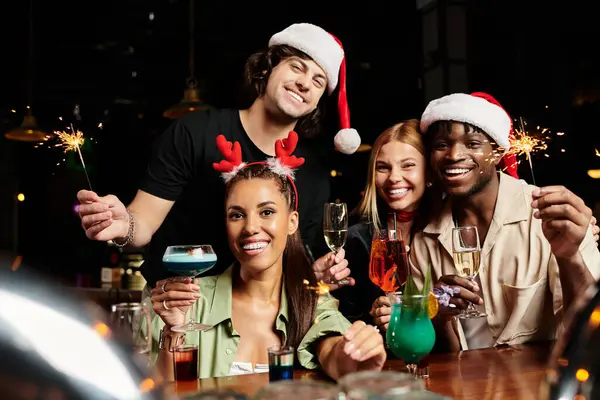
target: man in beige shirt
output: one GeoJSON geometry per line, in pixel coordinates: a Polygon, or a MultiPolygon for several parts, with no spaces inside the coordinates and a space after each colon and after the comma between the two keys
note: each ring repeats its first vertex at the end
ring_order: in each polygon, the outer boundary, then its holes
{"type": "Polygon", "coordinates": [[[444,328],[454,348],[471,349],[506,344],[518,344],[533,340],[554,338],[560,325],[564,307],[568,307],[574,298],[600,277],[600,257],[590,225],[591,211],[580,198],[562,186],[534,187],[496,170],[504,152],[509,146],[509,136],[512,126],[510,117],[491,96],[481,93],[467,94],[457,93],[432,101],[422,115],[421,128],[430,153],[430,164],[433,175],[447,195],[441,213],[433,218],[423,231],[415,235],[411,252],[417,283],[421,283],[424,272],[429,264],[438,287],[444,285],[459,289],[450,302],[456,308],[442,307],[442,314],[449,315],[466,308],[470,301],[488,316],[457,321],[450,319],[444,328]],[[453,260],[452,229],[456,226],[477,226],[481,244],[481,266],[478,279],[473,282],[458,276],[453,260]]]}

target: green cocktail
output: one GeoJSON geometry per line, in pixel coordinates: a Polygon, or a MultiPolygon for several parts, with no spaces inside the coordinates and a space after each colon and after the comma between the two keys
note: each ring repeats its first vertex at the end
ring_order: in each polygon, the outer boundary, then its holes
{"type": "Polygon", "coordinates": [[[408,296],[389,294],[392,305],[392,311],[386,337],[387,343],[389,348],[394,354],[405,362],[410,372],[414,375],[419,361],[431,351],[435,342],[435,332],[428,313],[428,297],[420,295],[408,296]]]}

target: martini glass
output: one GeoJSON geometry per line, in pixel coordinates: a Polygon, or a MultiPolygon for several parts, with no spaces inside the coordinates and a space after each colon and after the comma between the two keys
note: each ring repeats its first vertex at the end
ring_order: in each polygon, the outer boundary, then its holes
{"type": "MultiPolygon", "coordinates": [[[[217,256],[210,245],[179,245],[167,247],[162,260],[166,269],[178,275],[194,278],[203,273],[211,269],[217,263],[217,256]]],[[[178,332],[189,332],[209,330],[213,326],[205,324],[194,321],[198,301],[193,303],[189,319],[185,324],[173,327],[171,331],[178,332]]]]}

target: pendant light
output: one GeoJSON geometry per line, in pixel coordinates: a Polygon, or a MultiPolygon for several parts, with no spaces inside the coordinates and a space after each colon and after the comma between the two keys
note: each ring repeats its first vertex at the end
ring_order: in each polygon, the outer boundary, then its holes
{"type": "Polygon", "coordinates": [[[26,114],[22,123],[20,126],[5,133],[5,138],[16,141],[29,142],[39,142],[48,140],[53,135],[42,130],[38,127],[36,119],[32,112],[31,107],[33,92],[33,7],[33,0],[30,0],[29,15],[29,50],[28,71],[27,82],[28,86],[26,114]]]}
{"type": "Polygon", "coordinates": [[[180,102],[172,106],[163,113],[163,116],[168,118],[175,119],[187,113],[199,110],[204,110],[212,107],[202,102],[198,87],[198,82],[194,73],[194,52],[195,48],[194,37],[194,18],[195,20],[194,4],[195,0],[190,0],[189,11],[189,76],[186,81],[186,88],[184,91],[184,97],[180,102]]]}

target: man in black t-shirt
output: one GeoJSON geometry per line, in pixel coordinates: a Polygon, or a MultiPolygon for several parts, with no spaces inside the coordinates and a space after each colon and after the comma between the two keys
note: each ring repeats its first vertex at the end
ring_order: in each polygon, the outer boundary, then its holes
{"type": "MultiPolygon", "coordinates": [[[[211,166],[222,158],[215,145],[216,136],[223,134],[228,141],[240,143],[244,159],[248,162],[261,161],[274,154],[275,141],[286,138],[290,130],[296,130],[300,137],[308,137],[317,130],[322,111],[323,95],[326,91],[330,95],[339,86],[338,104],[341,128],[334,140],[336,149],[347,154],[354,153],[360,144],[358,133],[350,128],[345,83],[345,55],[340,41],[321,28],[310,24],[294,24],[271,37],[267,50],[250,56],[245,67],[246,82],[255,90],[257,97],[248,110],[207,110],[185,115],[176,121],[157,139],[147,173],[133,201],[127,208],[113,195],[102,197],[93,192],[83,190],[78,193],[80,217],[88,238],[101,241],[112,241],[119,246],[143,247],[149,244],[142,272],[150,287],[157,281],[170,275],[162,266],[162,256],[167,245],[188,244],[211,244],[218,256],[218,264],[208,273],[217,274],[226,269],[233,260],[226,239],[224,215],[224,185],[211,166]]],[[[305,159],[305,164],[297,173],[296,180],[299,196],[300,230],[305,244],[314,249],[322,237],[323,204],[328,201],[330,191],[328,174],[318,162],[315,155],[301,139],[294,154],[305,159]]],[[[328,254],[316,260],[346,271],[334,277],[339,280],[349,275],[342,251],[334,257],[328,254]]]]}

